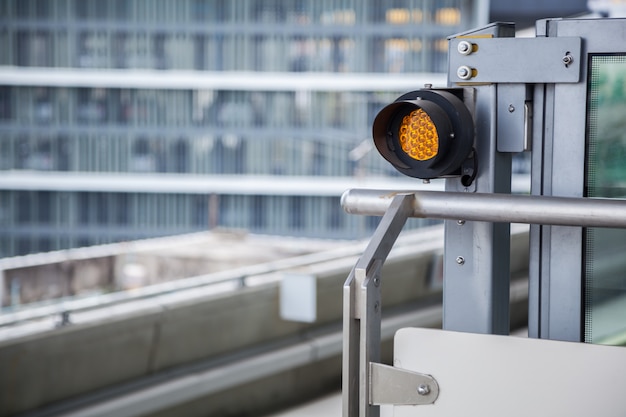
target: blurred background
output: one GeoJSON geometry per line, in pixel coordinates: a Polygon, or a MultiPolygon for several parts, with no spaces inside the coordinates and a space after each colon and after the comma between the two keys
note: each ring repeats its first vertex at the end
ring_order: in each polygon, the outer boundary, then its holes
{"type": "MultiPolygon", "coordinates": [[[[370,127],[378,110],[404,92],[430,84],[445,85],[447,36],[494,20],[515,21],[520,28],[531,27],[536,18],[570,15],[587,11],[586,1],[578,1],[394,0],[367,1],[195,0],[170,1],[119,0],[3,0],[0,4],[0,67],[0,257],[192,232],[218,227],[244,229],[255,233],[337,238],[362,238],[372,232],[377,220],[345,216],[338,205],[341,192],[360,180],[388,179],[397,173],[370,146],[370,127]]],[[[523,161],[515,167],[521,173],[527,168],[523,161]]]]}

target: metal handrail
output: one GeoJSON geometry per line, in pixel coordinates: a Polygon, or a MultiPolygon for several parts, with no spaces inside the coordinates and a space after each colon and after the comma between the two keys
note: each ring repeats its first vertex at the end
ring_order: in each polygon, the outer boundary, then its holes
{"type": "Polygon", "coordinates": [[[386,212],[395,196],[403,194],[414,195],[414,200],[410,217],[492,222],[499,223],[522,223],[564,226],[605,227],[626,228],[626,200],[620,199],[580,198],[526,195],[446,192],[432,191],[400,191],[353,189],[345,192],[340,202],[347,213],[366,215],[382,215],[386,212]]]}

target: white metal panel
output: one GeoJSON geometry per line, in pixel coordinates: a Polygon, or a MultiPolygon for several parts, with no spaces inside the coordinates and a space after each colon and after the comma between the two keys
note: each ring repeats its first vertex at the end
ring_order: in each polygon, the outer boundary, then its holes
{"type": "Polygon", "coordinates": [[[396,332],[394,347],[394,365],[408,370],[430,374],[437,380],[440,390],[439,396],[434,405],[408,406],[394,406],[394,417],[423,416],[505,416],[510,417],[521,416],[601,416],[605,417],[626,415],[626,397],[623,392],[626,385],[626,348],[537,339],[455,332],[428,329],[406,328],[396,332]]]}

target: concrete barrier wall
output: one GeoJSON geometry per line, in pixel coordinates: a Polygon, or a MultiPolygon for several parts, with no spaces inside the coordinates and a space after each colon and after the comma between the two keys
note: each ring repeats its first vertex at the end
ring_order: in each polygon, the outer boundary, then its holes
{"type": "Polygon", "coordinates": [[[231,269],[247,265],[260,264],[275,260],[279,257],[287,258],[347,245],[345,242],[323,240],[267,237],[250,235],[244,232],[233,230],[223,230],[177,236],[72,249],[0,259],[0,307],[16,306],[67,297],[132,289],[231,269]]]}
{"type": "MultiPolygon", "coordinates": [[[[283,321],[279,314],[279,284],[274,282],[219,294],[200,295],[192,299],[157,303],[139,312],[130,311],[87,324],[76,324],[0,343],[0,417],[9,416],[116,385],[213,358],[219,357],[266,343],[283,340],[332,323],[340,323],[342,315],[342,286],[357,257],[347,257],[310,266],[296,271],[314,274],[317,278],[317,321],[311,324],[283,321]]],[[[431,280],[442,251],[442,243],[440,239],[394,248],[383,270],[383,308],[407,303],[440,290],[431,280]]],[[[513,238],[514,255],[511,259],[515,274],[523,271],[527,266],[527,233],[518,233],[513,238]]],[[[325,379],[337,378],[326,374],[325,379]]]]}
{"type": "Polygon", "coordinates": [[[0,283],[2,287],[0,303],[2,307],[29,303],[89,293],[106,291],[114,287],[114,270],[115,258],[109,255],[97,258],[55,262],[43,265],[19,267],[3,270],[4,279],[0,283]]]}

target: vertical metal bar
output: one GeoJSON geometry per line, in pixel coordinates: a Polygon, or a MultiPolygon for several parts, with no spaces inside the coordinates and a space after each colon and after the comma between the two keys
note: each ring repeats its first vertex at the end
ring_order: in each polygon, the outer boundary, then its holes
{"type": "MultiPolygon", "coordinates": [[[[509,224],[480,222],[466,222],[461,218],[456,221],[445,221],[443,311],[443,329],[480,333],[509,334],[510,228],[509,224]]],[[[490,193],[510,193],[511,173],[511,154],[497,151],[497,129],[498,89],[497,85],[476,86],[472,102],[465,100],[467,105],[474,105],[474,118],[476,125],[476,153],[478,173],[472,187],[466,187],[458,178],[446,179],[446,191],[456,191],[490,193]]],[[[498,37],[511,37],[515,35],[514,26],[509,24],[496,23],[478,31],[469,33],[468,36],[487,35],[498,37]]],[[[457,68],[449,68],[448,78],[450,81],[457,68]]],[[[450,54],[459,53],[451,49],[450,54]]]]}
{"type": "Polygon", "coordinates": [[[383,216],[369,244],[351,272],[344,285],[343,295],[344,301],[343,310],[343,380],[342,384],[343,394],[343,417],[379,417],[379,406],[371,405],[369,389],[371,362],[380,362],[380,334],[381,302],[380,291],[382,267],[406,221],[412,212],[415,199],[414,194],[400,194],[395,196],[389,208],[383,216]]]}
{"type": "MultiPolygon", "coordinates": [[[[545,228],[540,225],[530,225],[529,261],[529,292],[528,333],[529,337],[539,338],[540,334],[541,304],[541,295],[542,235],[545,228]]],[[[533,125],[531,149],[531,195],[536,196],[543,194],[543,180],[542,173],[544,162],[545,148],[548,144],[544,139],[544,117],[546,110],[546,88],[545,84],[535,85],[533,99],[533,125]]],[[[537,25],[537,36],[546,36],[541,31],[541,26],[537,25]]]]}
{"type": "MultiPolygon", "coordinates": [[[[444,329],[482,333],[509,334],[509,283],[510,233],[508,224],[481,222],[466,222],[461,218],[457,221],[445,221],[443,324],[444,329]]],[[[477,143],[478,175],[475,181],[475,190],[466,190],[487,193],[509,193],[511,173],[510,154],[496,152],[496,118],[489,115],[496,109],[497,91],[496,86],[480,86],[476,92],[476,113],[477,127],[477,143]]],[[[446,183],[446,191],[459,190],[458,179],[449,179],[446,183]]]]}

